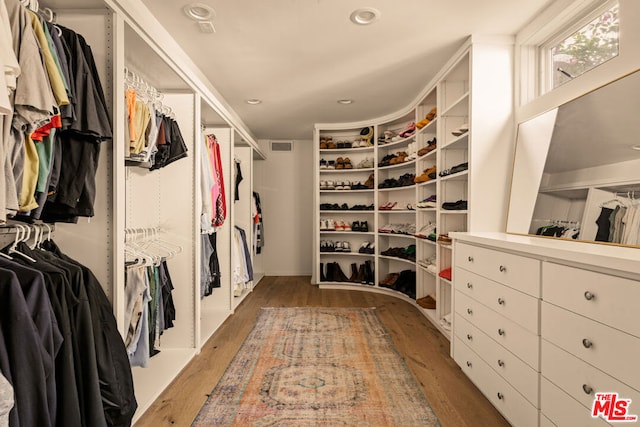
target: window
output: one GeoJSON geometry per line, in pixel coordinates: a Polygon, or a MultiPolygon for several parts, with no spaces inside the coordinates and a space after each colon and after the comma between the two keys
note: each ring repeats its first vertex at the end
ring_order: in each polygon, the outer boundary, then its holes
{"type": "Polygon", "coordinates": [[[544,45],[542,52],[546,57],[544,63],[548,64],[547,71],[549,91],[581,75],[599,65],[617,56],[619,52],[619,6],[617,1],[607,5],[605,9],[599,9],[595,15],[590,15],[586,24],[582,21],[575,27],[544,45]]]}

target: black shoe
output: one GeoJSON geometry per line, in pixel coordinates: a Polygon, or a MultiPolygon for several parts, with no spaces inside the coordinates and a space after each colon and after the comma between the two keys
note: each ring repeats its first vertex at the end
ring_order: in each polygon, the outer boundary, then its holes
{"type": "Polygon", "coordinates": [[[357,232],[362,231],[361,228],[360,222],[358,221],[354,221],[352,224],[351,228],[353,232],[359,231],[357,232]]]}
{"type": "Polygon", "coordinates": [[[324,264],[322,263],[320,263],[320,281],[323,282],[327,281],[327,279],[324,273],[324,264]]]}
{"type": "Polygon", "coordinates": [[[442,208],[442,209],[449,210],[467,210],[467,201],[463,200],[459,200],[455,202],[447,202],[443,203],[442,208]]]}
{"type": "Polygon", "coordinates": [[[367,221],[361,221],[360,224],[359,230],[357,231],[364,232],[369,232],[368,225],[367,221]]]}

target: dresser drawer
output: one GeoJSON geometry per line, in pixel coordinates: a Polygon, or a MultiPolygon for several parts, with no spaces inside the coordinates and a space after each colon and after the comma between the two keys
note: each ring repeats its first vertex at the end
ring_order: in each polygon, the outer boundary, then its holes
{"type": "Polygon", "coordinates": [[[456,336],[454,345],[455,351],[454,359],[463,371],[482,392],[487,398],[505,417],[513,426],[538,426],[538,410],[510,385],[493,371],[482,359],[461,341],[456,336]]]}
{"type": "Polygon", "coordinates": [[[456,268],[455,275],[455,288],[487,306],[497,312],[509,319],[512,320],[535,334],[539,334],[539,299],[468,271],[461,268],[456,268]]]}
{"type": "Polygon", "coordinates": [[[640,338],[640,286],[640,282],[546,262],[543,265],[543,299],[556,305],[564,308],[636,336],[640,338]]]}
{"type": "Polygon", "coordinates": [[[521,326],[499,314],[461,292],[456,290],[455,293],[455,312],[485,333],[499,344],[503,346],[536,370],[539,370],[539,336],[525,329],[521,326]]]}
{"type": "Polygon", "coordinates": [[[584,427],[601,427],[610,425],[601,418],[591,418],[591,412],[574,399],[543,377],[541,381],[541,416],[546,417],[557,426],[562,427],[567,426],[584,427]]]}
{"type": "Polygon", "coordinates": [[[640,391],[640,369],[638,369],[638,357],[640,353],[640,339],[607,326],[545,302],[543,302],[541,315],[542,321],[542,337],[552,343],[635,389],[640,391]]]}
{"type": "Polygon", "coordinates": [[[596,392],[617,392],[621,398],[630,398],[634,402],[640,403],[640,393],[608,375],[543,339],[541,354],[541,363],[543,375],[561,389],[578,401],[587,409],[591,409],[596,392]]]}
{"type": "Polygon", "coordinates": [[[461,243],[457,243],[455,247],[455,265],[518,290],[538,298],[540,294],[540,261],[521,256],[461,243]]]}
{"type": "MultiPolygon", "coordinates": [[[[527,399],[531,403],[537,408],[539,405],[539,373],[489,337],[467,321],[458,314],[455,314],[455,335],[477,354],[502,377],[527,399]]],[[[454,346],[454,353],[457,349],[454,346]]]]}

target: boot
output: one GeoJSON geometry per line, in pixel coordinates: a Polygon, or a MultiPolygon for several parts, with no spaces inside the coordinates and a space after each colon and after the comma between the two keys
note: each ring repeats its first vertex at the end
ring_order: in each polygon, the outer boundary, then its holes
{"type": "Polygon", "coordinates": [[[328,263],[327,266],[326,275],[325,279],[329,282],[333,282],[336,281],[334,277],[334,268],[333,263],[328,263]]]}
{"type": "Polygon", "coordinates": [[[349,280],[346,276],[341,269],[340,265],[336,262],[332,264],[334,264],[334,281],[343,282],[348,282],[349,280]]]}
{"type": "Polygon", "coordinates": [[[358,283],[363,283],[367,280],[365,279],[366,275],[366,271],[365,264],[361,264],[359,268],[357,276],[355,282],[358,283]]]}
{"type": "Polygon", "coordinates": [[[327,281],[327,278],[325,277],[324,270],[324,264],[322,263],[320,263],[320,281],[323,282],[327,281]]]}
{"type": "Polygon", "coordinates": [[[357,280],[358,276],[358,270],[357,265],[356,263],[352,263],[351,266],[351,277],[349,278],[349,282],[360,282],[357,280]]]}
{"type": "Polygon", "coordinates": [[[365,264],[365,283],[369,285],[375,285],[375,277],[374,272],[371,261],[366,261],[365,264]]]}

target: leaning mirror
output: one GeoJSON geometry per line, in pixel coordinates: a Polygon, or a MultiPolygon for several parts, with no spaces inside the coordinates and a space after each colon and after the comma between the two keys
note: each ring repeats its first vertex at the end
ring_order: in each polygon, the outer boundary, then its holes
{"type": "Polygon", "coordinates": [[[640,247],[640,71],[630,74],[519,125],[506,231],[510,233],[538,235],[575,240],[616,244],[640,247]]]}

